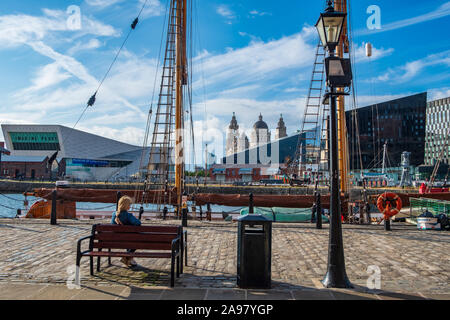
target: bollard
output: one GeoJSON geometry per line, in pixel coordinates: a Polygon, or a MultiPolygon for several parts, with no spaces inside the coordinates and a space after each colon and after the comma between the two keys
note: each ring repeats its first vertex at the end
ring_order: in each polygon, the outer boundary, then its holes
{"type": "Polygon", "coordinates": [[[319,193],[317,193],[317,197],[316,201],[317,207],[317,214],[316,225],[316,229],[322,229],[322,215],[321,198],[321,194],[319,193]]]}
{"type": "Polygon", "coordinates": [[[166,220],[167,215],[168,211],[168,208],[165,206],[163,209],[163,220],[166,220]]]}
{"type": "Polygon", "coordinates": [[[116,212],[118,209],[118,205],[119,201],[122,196],[121,192],[119,190],[117,193],[116,208],[116,212]]]}
{"type": "Polygon", "coordinates": [[[249,214],[253,214],[254,212],[254,204],[253,193],[250,193],[249,196],[249,214]]]}
{"type": "Polygon", "coordinates": [[[51,218],[51,225],[56,225],[57,223],[57,211],[56,213],[57,207],[57,192],[58,191],[54,190],[52,192],[52,201],[51,218]]]}
{"type": "Polygon", "coordinates": [[[144,214],[144,209],[142,205],[139,210],[139,220],[143,219],[142,218],[143,212],[144,214]]]}
{"type": "Polygon", "coordinates": [[[365,207],[366,219],[366,223],[370,225],[371,223],[370,207],[370,206],[369,202],[366,202],[365,207]]]}
{"type": "Polygon", "coordinates": [[[203,216],[202,206],[200,206],[200,214],[199,212],[200,216],[200,221],[202,221],[202,214],[203,216]]]}
{"type": "Polygon", "coordinates": [[[316,215],[317,207],[316,203],[314,203],[311,209],[311,221],[309,222],[314,223],[316,222],[316,215]]]}
{"type": "Polygon", "coordinates": [[[390,219],[384,219],[384,227],[385,231],[391,231],[390,219]]]}
{"type": "Polygon", "coordinates": [[[211,208],[210,203],[207,203],[207,207],[206,218],[209,222],[210,221],[212,220],[211,213],[211,208]]]}
{"type": "Polygon", "coordinates": [[[312,210],[311,215],[311,223],[315,223],[316,221],[317,204],[317,191],[314,192],[315,200],[311,209],[312,210]]]}
{"type": "Polygon", "coordinates": [[[188,210],[187,208],[183,208],[182,211],[182,225],[183,227],[187,227],[187,214],[188,210]]]}

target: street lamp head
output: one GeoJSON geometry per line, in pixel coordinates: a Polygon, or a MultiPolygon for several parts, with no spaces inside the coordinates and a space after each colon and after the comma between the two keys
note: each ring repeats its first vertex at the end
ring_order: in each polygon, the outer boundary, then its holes
{"type": "Polygon", "coordinates": [[[323,46],[327,48],[330,53],[334,52],[335,49],[339,42],[343,27],[347,14],[342,12],[336,12],[331,5],[331,1],[329,1],[328,4],[329,5],[325,12],[321,14],[315,26],[316,26],[321,41],[323,46]]]}

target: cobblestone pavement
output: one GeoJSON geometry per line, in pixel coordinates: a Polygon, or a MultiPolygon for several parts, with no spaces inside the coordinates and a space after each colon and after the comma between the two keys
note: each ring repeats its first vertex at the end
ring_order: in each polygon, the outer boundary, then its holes
{"type": "MultiPolygon", "coordinates": [[[[376,297],[387,297],[387,293],[402,293],[405,298],[422,298],[427,297],[450,298],[450,255],[450,234],[445,231],[418,231],[416,227],[394,222],[391,233],[384,231],[383,226],[343,225],[343,237],[347,275],[360,295],[377,293],[376,297]],[[368,266],[378,266],[381,272],[381,290],[372,291],[367,288],[368,266]]],[[[90,234],[93,221],[79,221],[59,220],[57,226],[51,226],[48,221],[0,219],[0,231],[2,239],[0,250],[0,289],[6,286],[35,285],[42,289],[42,283],[63,286],[72,278],[76,251],[76,240],[90,234]]],[[[188,234],[188,264],[180,278],[176,279],[175,288],[180,289],[196,289],[209,296],[222,292],[232,292],[232,296],[244,295],[236,286],[237,223],[233,222],[207,222],[189,221],[188,234]]],[[[272,256],[272,292],[286,292],[286,299],[294,298],[298,291],[315,290],[326,292],[320,282],[326,272],[328,252],[328,224],[321,230],[317,230],[310,224],[287,224],[275,223],[273,227],[272,256]]],[[[83,257],[81,266],[82,286],[125,286],[129,288],[165,289],[168,293],[170,264],[169,259],[137,259],[139,266],[133,269],[125,268],[118,259],[112,259],[113,266],[107,267],[106,259],[102,259],[102,271],[89,276],[89,259],[83,257]]],[[[179,224],[179,221],[148,221],[144,224],[179,224]]],[[[253,296],[258,297],[258,292],[245,292],[245,297],[253,296]]],[[[346,292],[337,290],[334,294],[334,298],[346,292]]]]}

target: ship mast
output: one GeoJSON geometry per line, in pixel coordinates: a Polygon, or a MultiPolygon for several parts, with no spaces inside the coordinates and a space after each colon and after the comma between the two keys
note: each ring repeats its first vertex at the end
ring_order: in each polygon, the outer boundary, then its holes
{"type": "Polygon", "coordinates": [[[184,119],[183,90],[183,86],[187,84],[186,51],[186,4],[187,0],[173,0],[176,4],[177,11],[176,28],[176,101],[175,124],[176,139],[175,142],[175,185],[177,197],[177,205],[178,215],[181,215],[181,210],[183,190],[183,183],[185,171],[184,154],[184,119]]]}
{"type": "MultiPolygon", "coordinates": [[[[343,95],[337,97],[338,128],[338,153],[339,157],[340,179],[340,189],[342,193],[348,193],[348,172],[349,164],[347,135],[347,131],[345,113],[345,99],[343,95]]],[[[345,20],[340,41],[337,47],[337,57],[343,58],[345,53],[349,53],[348,32],[348,24],[345,20]]],[[[347,0],[334,0],[334,7],[335,11],[347,13],[347,0]]],[[[337,92],[343,92],[344,88],[339,88],[337,92]]]]}

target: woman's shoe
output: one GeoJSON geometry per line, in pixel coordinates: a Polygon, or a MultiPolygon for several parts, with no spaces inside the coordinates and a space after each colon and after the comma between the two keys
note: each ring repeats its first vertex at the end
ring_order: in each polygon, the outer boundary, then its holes
{"type": "Polygon", "coordinates": [[[138,265],[136,261],[132,258],[130,258],[129,262],[131,266],[137,266],[138,265]]]}
{"type": "Polygon", "coordinates": [[[122,257],[120,261],[128,267],[129,267],[131,266],[130,261],[130,259],[125,257],[122,257]]]}

